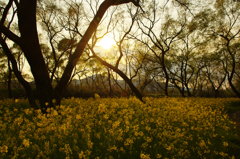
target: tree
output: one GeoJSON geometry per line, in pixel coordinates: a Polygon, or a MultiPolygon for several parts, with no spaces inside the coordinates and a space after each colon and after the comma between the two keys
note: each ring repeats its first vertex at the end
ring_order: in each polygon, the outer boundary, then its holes
{"type": "Polygon", "coordinates": [[[222,86],[226,80],[227,74],[224,69],[222,65],[222,62],[220,58],[218,57],[222,55],[220,55],[217,53],[213,54],[208,55],[210,56],[205,56],[204,63],[204,74],[207,78],[210,83],[212,91],[213,91],[215,97],[219,97],[220,95],[220,93],[219,92],[222,87],[222,86]]]}
{"type": "MultiPolygon", "coordinates": [[[[36,17],[37,7],[37,0],[9,0],[3,11],[3,15],[1,19],[0,26],[0,33],[4,35],[15,43],[19,45],[25,56],[31,68],[31,72],[34,78],[35,83],[37,92],[37,98],[42,108],[46,108],[47,105],[53,105],[52,101],[55,97],[57,104],[60,104],[62,94],[66,87],[71,77],[73,71],[80,57],[83,53],[86,46],[89,40],[92,36],[95,31],[108,8],[110,7],[132,2],[136,6],[140,6],[139,1],[135,0],[104,0],[100,6],[95,16],[92,20],[82,38],[77,44],[76,48],[73,53],[69,58],[66,66],[59,82],[55,88],[52,87],[51,82],[46,64],[41,49],[37,27],[37,21],[36,17]],[[13,32],[4,24],[8,14],[11,6],[16,6],[17,10],[18,27],[20,35],[19,36],[13,32]]],[[[28,98],[31,105],[35,105],[34,100],[30,95],[31,89],[24,87],[28,92],[28,98]]],[[[7,48],[7,44],[1,39],[1,44],[5,49],[8,53],[10,57],[13,53],[7,48]]],[[[24,81],[28,86],[29,82],[24,81]]],[[[13,62],[14,60],[10,61],[13,62]]],[[[17,74],[17,72],[14,73],[17,74]]]]}
{"type": "Polygon", "coordinates": [[[221,52],[223,58],[222,61],[223,67],[227,75],[228,82],[232,90],[236,95],[236,96],[240,97],[240,92],[235,85],[235,80],[239,81],[240,80],[239,76],[237,72],[237,66],[239,62],[239,48],[240,28],[239,30],[240,24],[239,26],[240,20],[240,4],[236,2],[232,1],[216,1],[215,6],[216,11],[215,16],[215,23],[212,24],[212,28],[210,28],[210,31],[213,38],[218,41],[219,46],[216,51],[217,52],[221,52]]]}
{"type": "MultiPolygon", "coordinates": [[[[197,26],[193,26],[192,22],[194,22],[196,18],[192,18],[187,24],[183,34],[179,37],[179,41],[173,45],[173,50],[170,54],[171,62],[173,66],[169,69],[171,82],[173,83],[183,97],[188,96],[193,96],[195,92],[197,85],[198,78],[200,73],[203,68],[202,60],[203,52],[204,52],[202,48],[206,46],[206,39],[199,33],[199,29],[197,26]],[[187,95],[185,93],[186,91],[187,95]]],[[[196,24],[194,25],[200,25],[198,24],[200,23],[196,24]]]]}
{"type": "MultiPolygon", "coordinates": [[[[153,13],[151,14],[147,14],[144,16],[139,18],[137,22],[138,22],[138,26],[141,31],[145,36],[138,37],[133,35],[138,41],[142,42],[142,44],[146,46],[150,49],[152,53],[152,57],[151,62],[158,67],[160,77],[161,75],[164,79],[164,85],[163,89],[166,96],[169,96],[169,90],[168,92],[169,87],[170,77],[168,69],[168,65],[170,65],[167,56],[170,51],[173,44],[175,42],[178,40],[178,36],[180,36],[183,31],[185,24],[186,21],[184,17],[180,17],[181,21],[177,21],[176,18],[171,17],[167,12],[165,16],[163,22],[160,22],[160,14],[158,8],[161,8],[156,0],[153,0],[151,4],[149,10],[153,13]]],[[[162,79],[160,78],[159,80],[155,80],[161,88],[162,79]]]]}

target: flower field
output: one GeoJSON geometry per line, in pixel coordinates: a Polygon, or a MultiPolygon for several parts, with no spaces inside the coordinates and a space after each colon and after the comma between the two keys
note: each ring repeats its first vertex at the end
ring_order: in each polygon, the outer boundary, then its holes
{"type": "Polygon", "coordinates": [[[96,99],[65,99],[62,104],[55,109],[49,108],[46,114],[42,114],[40,110],[36,110],[29,108],[26,100],[0,100],[0,158],[57,158],[55,159],[68,158],[110,159],[119,158],[128,159],[173,158],[179,159],[186,158],[239,158],[232,153],[232,147],[238,147],[231,142],[237,133],[236,127],[234,122],[230,120],[224,109],[225,105],[232,101],[240,102],[240,99],[215,99],[193,98],[146,98],[146,105],[134,98],[98,98],[96,99]]]}

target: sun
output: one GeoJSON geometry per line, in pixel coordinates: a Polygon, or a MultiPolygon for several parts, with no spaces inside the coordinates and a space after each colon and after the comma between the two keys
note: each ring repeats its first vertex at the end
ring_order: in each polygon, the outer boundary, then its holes
{"type": "Polygon", "coordinates": [[[112,39],[114,38],[110,38],[112,37],[105,35],[107,36],[105,36],[96,44],[106,50],[110,49],[111,48],[116,44],[114,40],[112,39]]]}

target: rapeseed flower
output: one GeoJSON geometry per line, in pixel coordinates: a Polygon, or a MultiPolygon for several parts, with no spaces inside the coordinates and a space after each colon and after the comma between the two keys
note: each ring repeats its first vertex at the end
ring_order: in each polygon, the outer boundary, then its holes
{"type": "Polygon", "coordinates": [[[224,147],[228,147],[229,143],[228,145],[228,142],[224,141],[223,144],[224,147]]]}
{"type": "Polygon", "coordinates": [[[29,147],[30,146],[30,142],[29,139],[24,139],[22,143],[25,147],[29,147]]]}
{"type": "Polygon", "coordinates": [[[71,98],[62,101],[62,105],[55,109],[51,108],[46,109],[50,113],[42,114],[41,110],[34,110],[30,108],[22,107],[22,105],[27,105],[26,101],[20,99],[17,103],[11,100],[6,100],[0,101],[0,152],[0,158],[13,158],[17,156],[20,158],[51,158],[51,156],[61,155],[67,158],[122,158],[127,156],[130,158],[165,158],[190,158],[194,156],[198,158],[213,158],[235,158],[229,151],[230,145],[229,136],[235,132],[235,123],[231,121],[224,111],[224,103],[235,101],[240,101],[239,99],[217,99],[191,98],[146,98],[146,104],[141,103],[135,98],[126,99],[124,98],[98,98],[85,100],[81,99],[71,98]]]}
{"type": "Polygon", "coordinates": [[[3,153],[7,153],[8,151],[8,146],[4,145],[2,146],[0,146],[0,152],[3,153]]]}
{"type": "Polygon", "coordinates": [[[140,159],[151,159],[149,154],[147,154],[141,153],[140,155],[140,159]]]}

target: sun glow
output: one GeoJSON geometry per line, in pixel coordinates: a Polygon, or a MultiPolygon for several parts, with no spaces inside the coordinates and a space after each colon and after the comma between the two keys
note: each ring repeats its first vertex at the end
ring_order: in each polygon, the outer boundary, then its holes
{"type": "Polygon", "coordinates": [[[111,48],[115,45],[115,41],[109,36],[105,36],[96,44],[106,50],[110,49],[111,48]]]}

